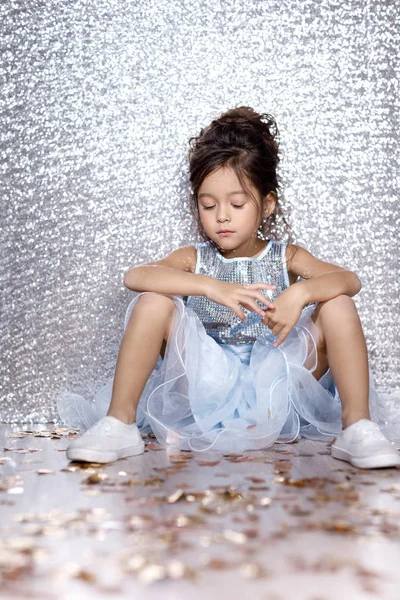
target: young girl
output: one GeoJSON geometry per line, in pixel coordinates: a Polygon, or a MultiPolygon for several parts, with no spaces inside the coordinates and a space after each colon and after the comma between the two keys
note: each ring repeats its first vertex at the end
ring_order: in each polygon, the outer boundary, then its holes
{"type": "Polygon", "coordinates": [[[153,432],[160,444],[186,450],[236,452],[266,448],[277,442],[289,442],[304,437],[332,442],[331,455],[361,468],[369,468],[400,465],[399,453],[370,415],[378,415],[378,402],[360,320],[352,297],[362,289],[356,273],[318,259],[301,246],[267,238],[279,214],[287,225],[279,199],[277,127],[273,118],[243,106],[226,112],[190,140],[191,207],[202,242],[175,250],[161,260],[134,267],[125,274],[124,285],[135,293],[126,313],[124,332],[114,375],[90,403],[70,394],[59,397],[58,411],[65,424],[87,431],[70,443],[66,457],[71,460],[110,462],[145,451],[141,433],[153,432]]]}

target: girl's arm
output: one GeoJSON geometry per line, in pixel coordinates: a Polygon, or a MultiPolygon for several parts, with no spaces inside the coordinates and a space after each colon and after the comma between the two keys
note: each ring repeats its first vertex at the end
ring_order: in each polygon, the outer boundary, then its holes
{"type": "Polygon", "coordinates": [[[331,299],[341,294],[345,294],[351,297],[359,293],[362,286],[361,282],[356,273],[341,267],[337,265],[320,260],[315,257],[309,252],[300,246],[292,244],[288,244],[286,250],[286,256],[288,263],[288,270],[304,279],[293,284],[303,296],[305,304],[324,301],[331,299]]]}
{"type": "Polygon", "coordinates": [[[206,295],[206,288],[208,283],[212,278],[208,276],[196,274],[194,273],[195,269],[197,252],[194,246],[178,248],[172,252],[165,258],[129,269],[125,274],[123,283],[129,289],[140,292],[145,291],[173,295],[191,296],[200,295],[206,295]]]}

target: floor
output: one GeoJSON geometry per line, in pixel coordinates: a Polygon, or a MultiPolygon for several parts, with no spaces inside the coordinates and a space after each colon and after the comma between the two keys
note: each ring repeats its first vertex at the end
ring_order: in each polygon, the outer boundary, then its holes
{"type": "Polygon", "coordinates": [[[103,598],[154,600],[229,599],[275,600],[400,599],[400,469],[395,467],[362,471],[330,456],[329,443],[306,440],[288,444],[276,444],[269,449],[237,455],[228,454],[181,452],[160,447],[153,436],[146,436],[146,453],[107,465],[68,462],[64,450],[76,432],[50,424],[44,425],[0,424],[0,598],[80,599],[103,598]]]}

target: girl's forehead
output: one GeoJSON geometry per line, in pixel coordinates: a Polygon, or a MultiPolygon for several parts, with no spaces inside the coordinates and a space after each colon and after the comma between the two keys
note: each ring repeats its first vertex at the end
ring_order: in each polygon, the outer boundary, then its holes
{"type": "Polygon", "coordinates": [[[222,182],[230,181],[240,183],[235,172],[231,167],[224,166],[216,169],[207,175],[203,180],[202,184],[208,183],[212,183],[216,184],[222,182]]]}
{"type": "MultiPolygon", "coordinates": [[[[229,198],[239,195],[243,196],[248,194],[242,190],[232,190],[225,193],[225,196],[229,198]]],[[[214,196],[211,192],[205,191],[204,192],[200,192],[198,195],[198,199],[200,199],[204,197],[214,197],[214,196]]]]}
{"type": "MultiPolygon", "coordinates": [[[[211,173],[205,177],[199,187],[199,192],[204,192],[204,193],[216,191],[222,194],[239,193],[246,193],[235,172],[230,168],[225,167],[211,173]]],[[[247,186],[252,187],[251,183],[248,179],[246,175],[244,175],[244,179],[247,186]]]]}

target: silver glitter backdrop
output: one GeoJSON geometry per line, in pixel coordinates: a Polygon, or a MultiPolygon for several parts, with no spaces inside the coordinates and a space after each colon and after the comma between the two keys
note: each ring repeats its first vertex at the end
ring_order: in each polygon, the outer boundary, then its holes
{"type": "Polygon", "coordinates": [[[13,1],[1,2],[1,106],[1,279],[2,285],[0,418],[5,422],[45,422],[56,417],[55,400],[64,389],[90,396],[113,374],[131,292],[123,286],[123,275],[130,267],[163,256],[179,246],[195,242],[185,194],[188,139],[226,109],[244,104],[276,116],[282,139],[281,173],[297,241],[317,256],[356,271],[364,286],[355,299],[362,321],[378,391],[400,389],[399,302],[398,111],[399,4],[391,1],[352,0],[223,0],[187,1],[72,0],[13,1]]]}

